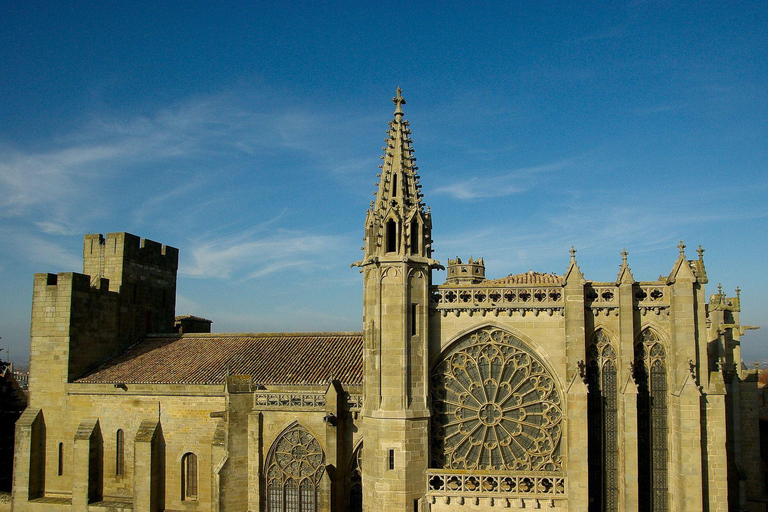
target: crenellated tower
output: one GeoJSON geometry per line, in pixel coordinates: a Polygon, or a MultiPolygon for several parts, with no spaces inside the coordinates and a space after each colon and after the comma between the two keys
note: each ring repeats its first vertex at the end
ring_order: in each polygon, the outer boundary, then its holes
{"type": "Polygon", "coordinates": [[[431,256],[431,213],[423,204],[408,122],[403,117],[404,98],[399,87],[396,94],[394,118],[389,124],[375,201],[371,203],[365,222],[365,258],[356,264],[364,275],[364,393],[363,426],[364,450],[362,472],[365,510],[383,510],[414,511],[414,505],[424,494],[424,477],[428,462],[429,411],[428,298],[432,268],[442,268],[431,256]]]}

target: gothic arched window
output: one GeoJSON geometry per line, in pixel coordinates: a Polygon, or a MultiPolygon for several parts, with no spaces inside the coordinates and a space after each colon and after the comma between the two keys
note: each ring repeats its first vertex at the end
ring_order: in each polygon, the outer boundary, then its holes
{"type": "Polygon", "coordinates": [[[393,219],[389,219],[386,224],[386,252],[397,252],[397,240],[398,236],[397,231],[397,225],[393,219]]]}
{"type": "Polygon", "coordinates": [[[361,474],[362,452],[362,443],[360,443],[354,451],[352,457],[348,474],[349,482],[349,499],[348,510],[351,512],[362,512],[362,481],[361,474]]]}
{"type": "Polygon", "coordinates": [[[440,468],[466,470],[562,471],[561,439],[562,431],[561,398],[553,377],[530,348],[509,333],[497,328],[487,327],[463,337],[445,354],[432,372],[432,400],[434,411],[432,424],[433,466],[440,468]]]}
{"type": "Polygon", "coordinates": [[[638,450],[640,511],[668,511],[667,494],[667,388],[666,350],[658,334],[652,330],[646,328],[635,342],[634,378],[638,388],[637,410],[638,432],[638,450]]]}
{"type": "Polygon", "coordinates": [[[324,454],[317,440],[301,425],[294,423],[278,436],[271,448],[266,461],[267,489],[267,511],[272,512],[316,512],[318,487],[324,471],[324,454]]]}
{"type": "Polygon", "coordinates": [[[586,377],[588,389],[588,456],[589,478],[589,511],[618,511],[618,429],[617,390],[617,355],[609,338],[602,330],[598,330],[587,348],[586,355],[586,377]]]}

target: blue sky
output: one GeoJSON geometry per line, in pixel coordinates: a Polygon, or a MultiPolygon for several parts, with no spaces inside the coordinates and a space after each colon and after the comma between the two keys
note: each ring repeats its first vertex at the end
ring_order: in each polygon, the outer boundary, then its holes
{"type": "Polygon", "coordinates": [[[651,280],[670,272],[681,238],[691,259],[701,243],[709,276],[708,293],[742,287],[742,323],[763,326],[743,337],[745,359],[768,358],[768,162],[768,4],[764,2],[425,2],[418,6],[354,2],[173,3],[157,2],[0,2],[0,335],[13,360],[27,360],[33,272],[82,271],[82,235],[124,230],[180,248],[177,313],[211,317],[215,331],[360,330],[362,279],[348,264],[359,259],[364,213],[371,199],[394,89],[403,87],[426,201],[433,211],[436,258],[484,256],[490,278],[528,270],[564,273],[572,244],[588,280],[615,280],[624,246],[636,280],[651,280]]]}

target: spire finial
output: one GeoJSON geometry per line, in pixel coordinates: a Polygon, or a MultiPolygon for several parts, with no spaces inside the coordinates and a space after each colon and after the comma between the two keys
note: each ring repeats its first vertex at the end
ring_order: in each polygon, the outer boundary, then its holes
{"type": "Polygon", "coordinates": [[[680,240],[680,244],[677,246],[680,252],[681,253],[679,254],[684,256],[684,250],[686,247],[686,246],[683,242],[683,240],[680,240]]]}
{"type": "Polygon", "coordinates": [[[741,291],[739,287],[737,285],[737,288],[735,290],[737,299],[740,299],[740,291],[741,291]]]}
{"type": "Polygon", "coordinates": [[[402,105],[406,104],[406,101],[402,95],[402,90],[399,86],[396,91],[397,96],[393,98],[393,102],[396,106],[395,115],[403,115],[402,105]]]}
{"type": "Polygon", "coordinates": [[[722,285],[720,282],[718,285],[718,295],[722,296],[722,285]]]}
{"type": "Polygon", "coordinates": [[[574,246],[572,246],[569,252],[570,252],[572,262],[573,261],[575,261],[575,255],[577,251],[576,250],[574,246]]]}
{"type": "Polygon", "coordinates": [[[705,251],[702,247],[702,246],[703,245],[699,244],[697,251],[699,258],[700,261],[703,261],[703,255],[705,251]]]}
{"type": "Polygon", "coordinates": [[[628,253],[625,248],[624,248],[621,253],[622,259],[622,265],[625,266],[628,264],[627,258],[628,254],[628,253]]]}

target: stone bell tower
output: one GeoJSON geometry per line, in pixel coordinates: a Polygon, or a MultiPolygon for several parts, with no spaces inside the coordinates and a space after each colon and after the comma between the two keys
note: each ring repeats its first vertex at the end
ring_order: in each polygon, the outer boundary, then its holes
{"type": "Polygon", "coordinates": [[[398,87],[393,120],[389,122],[375,200],[371,204],[365,220],[365,258],[356,264],[364,275],[364,386],[362,475],[364,511],[414,511],[424,493],[426,484],[424,480],[429,458],[428,297],[432,268],[440,268],[439,262],[431,258],[431,214],[423,205],[408,122],[403,117],[404,99],[398,87]]]}

